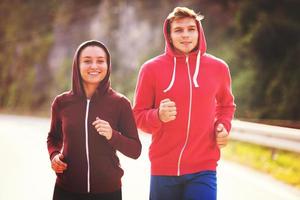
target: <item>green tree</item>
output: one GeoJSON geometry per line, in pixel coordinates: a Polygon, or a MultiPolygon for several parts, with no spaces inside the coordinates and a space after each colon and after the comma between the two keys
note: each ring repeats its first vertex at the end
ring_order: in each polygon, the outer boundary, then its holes
{"type": "Polygon", "coordinates": [[[31,0],[24,3],[21,1],[15,0],[9,1],[5,0],[0,3],[1,22],[0,23],[0,49],[1,53],[0,60],[0,107],[17,108],[36,108],[41,105],[47,97],[47,91],[48,85],[46,84],[49,79],[48,75],[49,71],[46,64],[49,46],[51,45],[53,39],[51,33],[53,17],[55,6],[54,1],[47,1],[39,5],[37,0],[31,0]]]}
{"type": "Polygon", "coordinates": [[[246,0],[241,3],[237,21],[240,32],[240,38],[239,53],[236,55],[241,55],[244,59],[240,59],[241,65],[246,65],[246,67],[254,69],[254,76],[249,81],[250,88],[247,95],[240,99],[249,98],[247,109],[253,110],[252,117],[300,120],[300,107],[298,103],[300,96],[299,88],[300,84],[299,78],[300,76],[299,64],[300,44],[300,25],[299,21],[300,17],[298,10],[300,2],[295,0],[282,0],[246,1],[246,0]]]}

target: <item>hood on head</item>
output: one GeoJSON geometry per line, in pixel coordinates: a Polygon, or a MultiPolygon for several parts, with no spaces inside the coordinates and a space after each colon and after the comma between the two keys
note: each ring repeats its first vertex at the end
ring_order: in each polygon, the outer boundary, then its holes
{"type": "MultiPolygon", "coordinates": [[[[196,20],[196,23],[199,35],[198,40],[198,44],[197,51],[201,50],[200,51],[200,54],[203,55],[206,51],[206,41],[204,33],[200,20],[196,20]]],[[[170,42],[169,37],[167,31],[167,25],[169,22],[169,20],[167,18],[164,22],[163,33],[164,33],[165,43],[165,51],[167,54],[171,54],[171,55],[175,56],[176,54],[173,48],[172,49],[172,44],[170,42]]]]}
{"type": "MultiPolygon", "coordinates": [[[[190,53],[191,54],[195,54],[197,58],[196,57],[196,62],[195,71],[193,75],[193,83],[196,88],[200,87],[199,86],[198,81],[197,82],[200,67],[200,63],[201,57],[206,51],[206,42],[204,33],[200,20],[195,19],[196,21],[197,29],[199,34],[198,39],[197,50],[190,53]]],[[[165,92],[169,91],[172,88],[176,78],[176,72],[177,58],[175,57],[185,57],[185,55],[181,54],[175,52],[174,48],[173,48],[168,35],[167,28],[169,21],[167,18],[164,23],[163,32],[164,32],[165,44],[165,50],[166,54],[171,55],[173,58],[173,71],[172,76],[170,82],[168,86],[164,91],[165,92]]]]}
{"type": "Polygon", "coordinates": [[[84,91],[82,78],[80,74],[79,63],[79,57],[81,52],[85,47],[90,46],[97,46],[101,48],[106,52],[107,56],[107,63],[108,67],[106,76],[105,77],[99,84],[96,92],[100,93],[101,94],[106,92],[110,87],[110,79],[111,63],[110,54],[108,50],[105,45],[101,42],[96,40],[90,40],[82,43],[77,49],[73,58],[72,73],[72,93],[77,96],[80,96],[85,97],[85,93],[84,91]]]}

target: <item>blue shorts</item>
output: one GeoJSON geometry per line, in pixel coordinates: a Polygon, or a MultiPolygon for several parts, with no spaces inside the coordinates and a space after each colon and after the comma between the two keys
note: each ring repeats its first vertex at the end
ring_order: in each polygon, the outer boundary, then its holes
{"type": "Polygon", "coordinates": [[[150,189],[150,200],[216,200],[217,192],[217,184],[216,171],[205,171],[197,173],[178,176],[151,176],[150,189]]]}

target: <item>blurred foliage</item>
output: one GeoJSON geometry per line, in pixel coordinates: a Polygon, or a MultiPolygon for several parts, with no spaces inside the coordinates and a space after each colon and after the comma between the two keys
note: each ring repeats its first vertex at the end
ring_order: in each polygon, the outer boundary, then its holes
{"type": "Polygon", "coordinates": [[[36,4],[36,1],[28,1],[25,5],[22,1],[12,0],[10,1],[0,1],[0,8],[1,17],[0,26],[0,49],[1,53],[0,60],[0,108],[4,107],[8,108],[21,110],[26,109],[32,109],[36,105],[40,105],[44,103],[47,97],[48,82],[50,77],[46,75],[50,73],[47,67],[47,62],[46,58],[53,40],[51,32],[51,23],[47,24],[39,23],[44,21],[50,23],[53,19],[53,15],[52,11],[56,6],[50,1],[45,2],[42,4],[36,4]]]}
{"type": "Polygon", "coordinates": [[[271,149],[264,147],[246,143],[234,141],[231,140],[227,146],[222,151],[222,156],[226,159],[236,161],[267,173],[271,175],[277,179],[294,186],[300,188],[300,161],[300,155],[296,153],[277,150],[274,153],[271,149]]]}
{"type": "Polygon", "coordinates": [[[240,58],[239,62],[243,69],[239,70],[239,75],[235,76],[233,82],[235,88],[240,88],[234,91],[238,92],[236,96],[237,103],[240,107],[236,115],[241,117],[256,118],[281,119],[300,120],[300,107],[298,101],[300,97],[300,83],[299,79],[300,75],[300,63],[297,57],[300,53],[300,15],[298,9],[300,6],[300,2],[296,0],[261,0],[247,1],[245,0],[241,2],[240,8],[237,14],[237,27],[239,31],[238,43],[236,51],[240,58]],[[241,79],[246,79],[241,82],[247,83],[244,88],[248,93],[242,90],[240,83],[241,79]],[[249,70],[253,72],[249,77],[249,70]]]}
{"type": "Polygon", "coordinates": [[[27,110],[31,111],[44,109],[48,111],[52,100],[55,95],[70,88],[71,66],[73,55],[77,46],[84,40],[95,39],[103,41],[108,47],[112,56],[112,85],[114,89],[124,94],[133,100],[136,79],[139,68],[144,61],[163,52],[164,43],[162,31],[163,20],[175,6],[188,6],[204,15],[203,24],[208,45],[208,52],[213,54],[223,59],[229,64],[232,75],[233,89],[237,106],[236,117],[241,118],[279,119],[300,120],[300,107],[298,103],[300,96],[300,72],[298,56],[300,52],[299,41],[300,32],[299,15],[298,9],[300,1],[296,0],[213,0],[165,1],[111,0],[88,0],[84,1],[74,0],[59,1],[51,0],[42,3],[37,0],[22,1],[18,0],[1,0],[0,8],[0,29],[0,109],[10,109],[20,111],[27,110]]]}

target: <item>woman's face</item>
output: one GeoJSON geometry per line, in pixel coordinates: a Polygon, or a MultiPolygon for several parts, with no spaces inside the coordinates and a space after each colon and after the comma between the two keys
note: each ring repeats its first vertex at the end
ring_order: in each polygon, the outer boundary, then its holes
{"type": "Polygon", "coordinates": [[[108,69],[107,58],[106,52],[101,48],[97,46],[86,46],[81,52],[79,59],[79,63],[80,73],[83,80],[83,84],[86,85],[97,85],[105,78],[108,69]]]}

